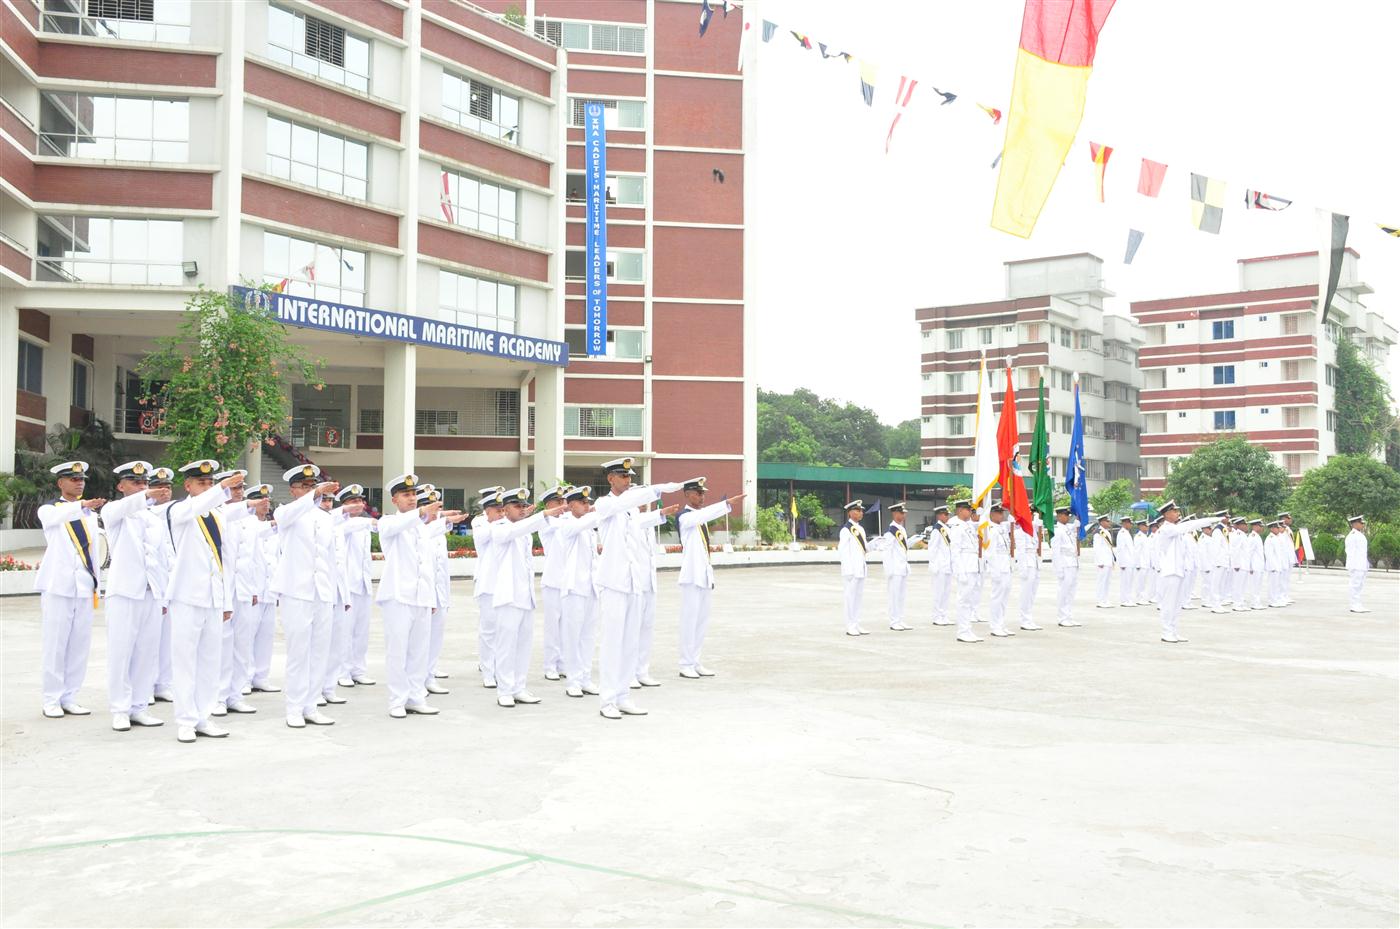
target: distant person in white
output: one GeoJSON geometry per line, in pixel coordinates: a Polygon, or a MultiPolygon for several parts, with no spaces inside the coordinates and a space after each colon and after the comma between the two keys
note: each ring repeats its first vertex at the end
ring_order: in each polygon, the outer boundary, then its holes
{"type": "Polygon", "coordinates": [[[1188,640],[1179,635],[1178,622],[1186,568],[1186,534],[1196,530],[1215,521],[1216,517],[1207,517],[1186,521],[1180,519],[1180,512],[1174,501],[1170,501],[1161,508],[1163,522],[1158,527],[1161,580],[1159,590],[1161,607],[1162,641],[1169,643],[1183,643],[1188,640]]]}
{"type": "Polygon", "coordinates": [[[1012,534],[1013,524],[1006,521],[1004,508],[999,505],[991,505],[989,512],[990,523],[986,530],[987,544],[983,559],[984,570],[989,586],[989,633],[995,637],[1009,637],[1015,634],[1007,629],[1005,624],[1006,606],[1011,584],[1012,562],[1012,534]]]}
{"type": "Polygon", "coordinates": [[[1133,523],[1131,517],[1125,517],[1121,520],[1114,547],[1115,560],[1120,577],[1119,590],[1120,607],[1132,607],[1136,605],[1134,593],[1137,575],[1136,547],[1133,530],[1133,523]]]}
{"type": "Polygon", "coordinates": [[[375,681],[367,675],[367,648],[373,596],[371,542],[372,520],[364,516],[367,498],[365,489],[361,484],[353,483],[339,490],[335,498],[338,505],[331,513],[340,520],[338,527],[344,537],[343,563],[341,567],[349,600],[346,634],[336,655],[337,666],[334,670],[338,686],[374,685],[375,681]]]}
{"type": "Polygon", "coordinates": [[[1135,596],[1136,605],[1149,605],[1148,592],[1148,582],[1151,571],[1150,566],[1150,535],[1148,523],[1145,519],[1136,523],[1137,531],[1133,538],[1135,573],[1136,577],[1135,596]]]}
{"type": "Polygon", "coordinates": [[[494,648],[497,705],[504,708],[540,703],[542,699],[528,691],[527,680],[533,641],[534,581],[532,562],[532,534],[540,528],[547,516],[555,516],[564,509],[562,501],[552,500],[549,509],[536,512],[528,488],[518,487],[501,494],[506,519],[491,524],[489,528],[491,543],[498,553],[492,603],[496,624],[494,648]]]}
{"type": "MultiPolygon", "coordinates": [[[[564,668],[561,631],[564,571],[563,558],[566,546],[563,539],[556,537],[555,532],[560,520],[567,516],[567,509],[554,516],[548,516],[538,531],[543,553],[543,566],[541,574],[541,596],[543,670],[545,681],[559,681],[564,668]]],[[[560,484],[548,489],[539,499],[540,507],[547,507],[556,500],[561,501],[569,486],[560,484]]]]}
{"type": "Polygon", "coordinates": [[[864,584],[868,571],[866,560],[868,545],[864,531],[860,524],[864,514],[863,501],[858,499],[847,502],[844,508],[847,520],[840,530],[838,541],[838,553],[843,586],[843,599],[846,636],[859,636],[869,633],[860,626],[860,616],[864,584]]]}
{"type": "Polygon", "coordinates": [[[905,602],[909,572],[909,542],[905,527],[907,516],[906,503],[898,502],[889,506],[890,523],[880,538],[871,544],[871,549],[881,553],[887,588],[889,628],[894,631],[909,631],[913,628],[904,622],[905,602]]]}
{"type": "Polygon", "coordinates": [[[1232,610],[1238,612],[1247,612],[1250,608],[1247,598],[1251,559],[1249,538],[1250,534],[1245,517],[1233,517],[1227,545],[1229,554],[1232,610]]]}
{"type": "Polygon", "coordinates": [[[981,560],[982,548],[970,502],[964,499],[956,503],[956,517],[948,522],[952,567],[957,586],[956,641],[969,644],[981,642],[982,638],[973,632],[973,626],[980,600],[981,588],[981,560]]]}
{"type": "Polygon", "coordinates": [[[947,524],[949,520],[949,511],[947,505],[940,505],[934,509],[934,523],[925,532],[929,554],[929,568],[932,585],[932,624],[936,626],[946,626],[955,624],[948,617],[948,608],[952,593],[952,556],[950,544],[951,536],[947,524]]]}
{"type": "Polygon", "coordinates": [[[83,499],[88,463],[74,460],[52,467],[61,497],[38,508],[38,517],[45,536],[46,550],[38,571],[34,587],[41,594],[43,715],[55,719],[67,715],[89,715],[91,711],[75,702],[86,674],[93,618],[100,586],[101,568],[93,549],[98,527],[96,512],[107,500],[99,498],[83,499]]]}
{"type": "Polygon", "coordinates": [[[1057,525],[1052,538],[1052,562],[1058,583],[1057,596],[1058,625],[1062,627],[1076,627],[1083,624],[1073,618],[1073,604],[1078,578],[1080,547],[1078,536],[1079,524],[1077,520],[1072,520],[1070,507],[1056,507],[1055,512],[1057,525]]]}
{"type": "Polygon", "coordinates": [[[703,666],[701,658],[710,618],[712,593],[714,586],[714,571],[711,563],[709,523],[730,513],[733,505],[743,498],[743,493],[710,504],[705,503],[707,492],[706,480],[703,476],[684,481],[682,489],[686,503],[677,518],[682,548],[681,563],[678,582],[680,593],[679,652],[679,677],[690,679],[713,676],[714,672],[703,666]]]}
{"type": "Polygon", "coordinates": [[[500,496],[506,489],[498,485],[480,489],[478,493],[481,512],[471,520],[473,543],[477,553],[476,572],[473,581],[473,597],[478,607],[478,662],[484,688],[496,689],[494,650],[495,622],[492,600],[497,554],[490,541],[489,525],[505,518],[500,496]]]}
{"type": "Polygon", "coordinates": [[[1017,524],[1014,530],[1015,560],[1020,581],[1019,628],[1025,631],[1039,631],[1044,628],[1035,622],[1032,611],[1038,587],[1044,528],[1039,512],[1034,512],[1033,516],[1032,533],[1028,534],[1017,524]]]}
{"type": "Polygon", "coordinates": [[[1366,534],[1366,522],[1363,515],[1356,515],[1349,518],[1350,531],[1345,539],[1346,568],[1349,580],[1350,612],[1365,613],[1371,611],[1362,603],[1362,592],[1367,572],[1371,566],[1368,557],[1368,542],[1366,534]]]}
{"type": "Polygon", "coordinates": [[[1247,594],[1252,601],[1251,608],[1255,610],[1265,609],[1263,590],[1267,581],[1263,539],[1265,530],[1262,520],[1256,518],[1249,521],[1248,545],[1250,573],[1248,583],[1247,594]]]}
{"type": "Polygon", "coordinates": [[[1286,606],[1285,591],[1285,577],[1293,557],[1290,541],[1281,522],[1276,520],[1269,524],[1269,535],[1264,539],[1265,551],[1265,564],[1268,575],[1268,595],[1267,606],[1277,608],[1286,606]]]}
{"type": "Polygon", "coordinates": [[[1110,593],[1115,567],[1114,549],[1111,536],[1111,519],[1106,515],[1101,515],[1092,521],[1096,526],[1092,531],[1092,542],[1096,571],[1096,608],[1111,608],[1110,593]]]}

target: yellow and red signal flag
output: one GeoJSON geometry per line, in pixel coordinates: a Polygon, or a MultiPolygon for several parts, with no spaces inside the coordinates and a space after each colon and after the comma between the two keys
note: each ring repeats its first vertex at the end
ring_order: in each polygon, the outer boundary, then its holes
{"type": "Polygon", "coordinates": [[[1091,157],[1095,166],[1095,180],[1099,203],[1105,202],[1104,183],[1107,165],[1113,151],[1112,147],[1090,141],[1091,157]]]}

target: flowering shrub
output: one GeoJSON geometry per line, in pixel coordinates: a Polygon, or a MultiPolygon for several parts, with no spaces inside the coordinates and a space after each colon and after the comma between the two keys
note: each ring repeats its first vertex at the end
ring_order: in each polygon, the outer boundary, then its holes
{"type": "Polygon", "coordinates": [[[17,559],[12,555],[7,555],[0,556],[0,571],[26,571],[35,570],[36,566],[17,559]]]}

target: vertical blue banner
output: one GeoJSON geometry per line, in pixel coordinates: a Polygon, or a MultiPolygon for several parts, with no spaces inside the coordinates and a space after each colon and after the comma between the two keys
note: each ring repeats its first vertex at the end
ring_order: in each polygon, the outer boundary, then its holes
{"type": "Polygon", "coordinates": [[[605,109],[601,102],[590,101],[585,104],[586,238],[586,319],[585,354],[602,356],[606,354],[607,322],[607,259],[605,109]]]}

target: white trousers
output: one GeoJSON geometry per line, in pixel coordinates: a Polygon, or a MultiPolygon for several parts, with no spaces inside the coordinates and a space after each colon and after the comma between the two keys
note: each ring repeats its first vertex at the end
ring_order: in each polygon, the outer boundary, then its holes
{"type": "Polygon", "coordinates": [[[1019,616],[1021,625],[1028,625],[1034,622],[1032,614],[1035,599],[1038,587],[1039,575],[1038,565],[1036,568],[1020,571],[1020,583],[1019,616]]]}
{"type": "Polygon", "coordinates": [[[172,601],[170,608],[172,680],[176,726],[191,727],[206,721],[217,703],[224,622],[222,610],[172,601]]]}
{"type": "Polygon", "coordinates": [[[1120,606],[1132,606],[1136,604],[1135,587],[1137,579],[1137,569],[1133,567],[1125,567],[1117,569],[1120,575],[1119,592],[1120,606]]]}
{"type": "Polygon", "coordinates": [[[933,596],[932,621],[936,624],[947,624],[948,607],[951,594],[951,586],[952,576],[950,572],[931,572],[932,592],[933,596]]]}
{"type": "Polygon", "coordinates": [[[904,616],[908,574],[889,574],[886,576],[887,588],[889,622],[891,626],[902,623],[904,616]]]}
{"type": "Polygon", "coordinates": [[[865,577],[843,576],[843,602],[845,622],[845,627],[848,632],[856,630],[859,626],[860,615],[865,577]]]}
{"type": "Polygon", "coordinates": [[[348,640],[336,675],[346,677],[363,676],[367,674],[367,656],[372,600],[372,593],[351,593],[350,598],[348,640]]]}
{"type": "Polygon", "coordinates": [[[479,612],[478,627],[478,659],[484,683],[494,681],[495,663],[493,648],[495,635],[495,620],[490,594],[483,593],[475,597],[479,612]]]}
{"type": "Polygon", "coordinates": [[[427,677],[431,678],[436,674],[437,664],[443,649],[446,623],[449,613],[450,607],[440,607],[435,610],[430,609],[429,622],[428,658],[427,677]]]}
{"type": "Polygon", "coordinates": [[[234,676],[234,657],[236,624],[238,620],[238,605],[235,601],[232,618],[222,622],[220,633],[220,666],[216,702],[227,704],[230,702],[229,693],[232,687],[234,676]]]}
{"type": "Polygon", "coordinates": [[[1270,606],[1283,606],[1286,602],[1286,569],[1276,569],[1268,572],[1269,583],[1268,590],[1268,602],[1270,606]]]}
{"type": "Polygon", "coordinates": [[[1291,598],[1291,590],[1292,582],[1295,571],[1301,569],[1297,562],[1296,553],[1291,553],[1287,568],[1284,572],[1284,596],[1286,600],[1291,598]]]}
{"type": "Polygon", "coordinates": [[[1073,619],[1073,606],[1079,572],[1077,567],[1060,567],[1055,569],[1058,584],[1057,595],[1057,621],[1063,623],[1073,619]]]}
{"type": "Polygon", "coordinates": [[[1232,590],[1231,595],[1234,609],[1247,609],[1249,605],[1247,601],[1247,586],[1251,575],[1246,569],[1232,569],[1231,577],[1232,583],[1232,590]]]}
{"type": "Polygon", "coordinates": [[[1213,568],[1206,568],[1198,571],[1200,581],[1199,596],[1203,608],[1213,609],[1218,605],[1215,597],[1216,588],[1215,581],[1215,572],[1213,568]]]}
{"type": "Polygon", "coordinates": [[[1355,610],[1363,609],[1362,593],[1367,570],[1357,569],[1348,569],[1349,585],[1349,608],[1355,610]]]}
{"type": "Polygon", "coordinates": [[[430,607],[409,605],[395,600],[379,602],[384,625],[385,649],[385,674],[389,708],[394,709],[423,703],[426,696],[425,688],[430,607]]]}
{"type": "Polygon", "coordinates": [[[1150,566],[1148,578],[1148,600],[1155,602],[1160,602],[1160,584],[1161,580],[1160,569],[1150,566]]]}
{"type": "Polygon", "coordinates": [[[137,599],[112,594],[106,601],[107,651],[107,681],[110,712],[131,714],[145,710],[150,701],[158,659],[160,631],[160,608],[149,595],[137,599]]]}
{"type": "Polygon", "coordinates": [[[271,597],[260,597],[257,609],[261,611],[257,614],[252,643],[252,663],[248,673],[250,684],[263,685],[269,683],[269,676],[274,643],[277,612],[276,600],[271,597]]]}
{"type": "Polygon", "coordinates": [[[956,576],[957,586],[957,611],[956,618],[958,635],[970,635],[980,601],[981,587],[981,575],[976,572],[958,572],[956,576]]]}
{"type": "Polygon", "coordinates": [[[281,599],[281,616],[286,648],[286,663],[284,689],[287,717],[291,719],[315,713],[328,658],[331,634],[331,603],[317,600],[305,600],[284,596],[281,599]]]}
{"type": "Polygon", "coordinates": [[[1184,572],[1182,583],[1180,587],[1179,598],[1182,608],[1187,608],[1193,598],[1193,594],[1198,569],[1190,568],[1184,572]]]}
{"type": "Polygon", "coordinates": [[[162,604],[160,636],[157,668],[153,691],[171,691],[173,686],[173,673],[171,643],[171,633],[172,617],[168,602],[162,604]]]}
{"type": "Polygon", "coordinates": [[[1112,565],[1106,566],[1096,566],[1096,605],[1107,605],[1110,601],[1110,592],[1114,569],[1112,565]]]}
{"type": "Polygon", "coordinates": [[[1171,638],[1178,636],[1178,622],[1182,600],[1185,591],[1183,575],[1163,575],[1160,580],[1160,609],[1163,638],[1171,638]]]}
{"type": "Polygon", "coordinates": [[[220,697],[228,703],[241,700],[243,689],[251,685],[255,661],[254,652],[256,637],[265,609],[264,601],[260,598],[258,604],[235,602],[233,621],[233,660],[231,677],[220,697]]]}
{"type": "Polygon", "coordinates": [[[540,603],[543,621],[542,628],[543,671],[561,673],[564,668],[561,633],[562,605],[563,594],[559,589],[542,585],[541,590],[540,603]]]}
{"type": "Polygon", "coordinates": [[[1262,568],[1253,572],[1251,580],[1251,594],[1253,607],[1257,609],[1264,606],[1267,593],[1268,577],[1269,572],[1262,568]]]}
{"type": "Polygon", "coordinates": [[[527,691],[527,679],[533,641],[533,610],[510,606],[495,606],[494,611],[496,625],[494,649],[497,696],[514,696],[527,691]]]}
{"type": "Polygon", "coordinates": [[[649,670],[654,638],[655,624],[655,591],[648,590],[642,593],[642,609],[638,637],[636,668],[635,678],[650,677],[649,670]]]}
{"type": "Polygon", "coordinates": [[[321,694],[328,696],[334,694],[341,671],[349,652],[354,620],[349,604],[337,599],[330,611],[330,630],[327,657],[319,683],[321,694]]]}
{"type": "Polygon", "coordinates": [[[1135,568],[1136,580],[1136,589],[1135,598],[1138,603],[1148,599],[1148,580],[1150,572],[1150,568],[1144,565],[1140,565],[1135,568]]]}
{"type": "Polygon", "coordinates": [[[680,644],[680,671],[692,670],[701,665],[701,655],[710,615],[712,588],[689,584],[680,584],[680,620],[679,624],[680,644]]]}
{"type": "Polygon", "coordinates": [[[600,597],[600,647],[599,660],[600,682],[600,706],[614,706],[628,699],[632,672],[636,665],[636,650],[641,621],[642,595],[604,588],[600,597]]]}
{"type": "Polygon", "coordinates": [[[44,706],[55,706],[74,702],[84,680],[87,668],[93,618],[93,599],[90,593],[69,597],[41,592],[42,635],[42,663],[41,676],[44,706]]]}
{"type": "Polygon", "coordinates": [[[561,655],[563,663],[563,672],[567,675],[570,687],[593,687],[592,669],[598,622],[598,601],[592,596],[569,593],[563,595],[561,603],[561,655]]]}
{"type": "Polygon", "coordinates": [[[999,633],[1005,631],[1005,620],[1006,606],[1011,585],[1011,570],[989,570],[985,576],[990,589],[989,602],[989,627],[991,631],[999,633]]]}

